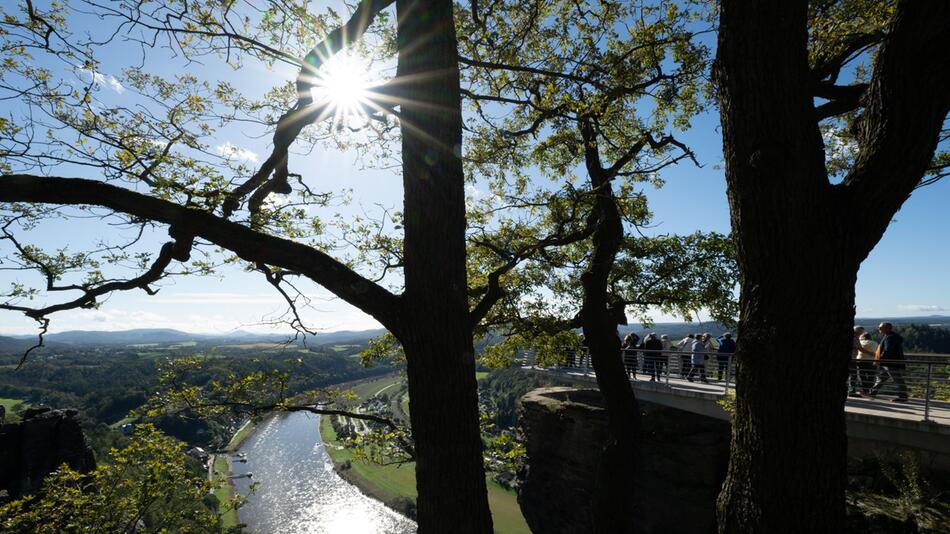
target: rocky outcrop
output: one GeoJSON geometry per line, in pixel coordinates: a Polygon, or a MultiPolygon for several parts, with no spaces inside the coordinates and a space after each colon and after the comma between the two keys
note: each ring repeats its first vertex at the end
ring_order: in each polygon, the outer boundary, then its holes
{"type": "Polygon", "coordinates": [[[10,498],[18,498],[37,491],[47,475],[64,463],[81,472],[87,472],[95,468],[94,456],[87,444],[74,410],[51,410],[47,408],[28,409],[23,413],[21,422],[0,425],[0,490],[5,490],[10,498]]]}
{"type": "MultiPolygon", "coordinates": [[[[585,533],[592,532],[591,501],[597,482],[595,474],[602,471],[600,463],[607,430],[606,414],[599,391],[561,387],[536,389],[521,399],[520,425],[526,442],[527,460],[519,476],[519,502],[526,520],[534,532],[585,533]]],[[[729,447],[729,425],[725,422],[665,407],[643,404],[640,474],[634,482],[638,501],[630,504],[630,513],[637,514],[640,533],[712,533],[716,531],[715,501],[725,473],[729,447]]]]}
{"type": "MultiPolygon", "coordinates": [[[[521,399],[520,424],[528,454],[524,468],[519,473],[519,501],[524,516],[533,532],[571,534],[593,532],[591,500],[603,468],[601,452],[607,436],[607,421],[600,391],[559,387],[532,390],[521,399]]],[[[639,473],[634,482],[638,501],[630,504],[628,512],[637,516],[639,533],[716,533],[715,504],[728,462],[730,425],[725,421],[643,402],[639,473]]],[[[943,457],[928,451],[874,448],[864,441],[852,439],[849,451],[848,532],[867,534],[933,534],[950,532],[950,498],[950,472],[943,457]]]]}

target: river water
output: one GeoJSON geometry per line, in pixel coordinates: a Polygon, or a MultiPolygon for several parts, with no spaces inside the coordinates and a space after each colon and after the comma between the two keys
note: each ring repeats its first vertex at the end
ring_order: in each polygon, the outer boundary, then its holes
{"type": "Polygon", "coordinates": [[[237,491],[248,496],[248,502],[239,509],[240,520],[248,525],[248,531],[259,534],[411,534],[417,529],[414,522],[364,495],[356,488],[337,475],[319,434],[319,416],[304,412],[276,414],[263,421],[241,447],[239,452],[246,453],[247,463],[232,460],[232,472],[236,477],[253,472],[253,478],[235,478],[234,483],[237,491]],[[252,483],[257,485],[252,493],[248,488],[252,483]]]}

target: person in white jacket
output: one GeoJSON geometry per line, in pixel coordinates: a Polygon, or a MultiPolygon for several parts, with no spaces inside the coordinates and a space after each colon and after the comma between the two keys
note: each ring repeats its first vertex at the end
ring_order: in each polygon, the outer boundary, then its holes
{"type": "Polygon", "coordinates": [[[860,390],[862,395],[868,395],[873,385],[876,373],[873,360],[878,348],[878,343],[872,339],[870,333],[865,332],[860,335],[860,344],[863,351],[859,352],[857,365],[856,376],[860,390]]]}
{"type": "Polygon", "coordinates": [[[695,337],[694,334],[690,334],[678,343],[677,349],[680,353],[680,374],[681,378],[686,378],[689,372],[690,372],[691,362],[690,352],[695,341],[695,337]]]}
{"type": "Polygon", "coordinates": [[[672,357],[676,356],[669,353],[672,351],[672,343],[669,338],[669,336],[664,334],[660,338],[663,348],[661,363],[661,373],[668,373],[672,367],[670,359],[672,357]]]}
{"type": "Polygon", "coordinates": [[[709,349],[706,344],[701,335],[696,335],[691,350],[692,363],[689,372],[685,378],[692,383],[694,374],[698,374],[699,378],[701,382],[708,382],[705,372],[705,362],[708,356],[707,353],[709,349]]]}

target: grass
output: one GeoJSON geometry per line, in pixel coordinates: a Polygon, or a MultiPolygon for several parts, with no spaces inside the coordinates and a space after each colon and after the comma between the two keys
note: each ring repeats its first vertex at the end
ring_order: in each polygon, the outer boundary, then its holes
{"type": "Polygon", "coordinates": [[[9,399],[0,397],[0,404],[6,412],[6,417],[5,421],[8,423],[12,423],[20,420],[20,412],[30,407],[30,403],[26,402],[22,399],[9,399]]]}
{"type": "Polygon", "coordinates": [[[221,515],[221,525],[223,530],[236,526],[238,523],[237,511],[230,507],[233,494],[233,487],[229,480],[230,468],[227,456],[223,455],[216,455],[212,469],[212,478],[211,482],[216,486],[214,494],[219,503],[219,510],[225,510],[221,515]]]}
{"type": "Polygon", "coordinates": [[[118,429],[123,425],[135,421],[135,417],[127,416],[109,425],[110,428],[114,429],[118,429]]]}
{"type": "Polygon", "coordinates": [[[2,405],[5,410],[7,422],[13,422],[19,420],[18,412],[22,411],[29,407],[29,403],[24,402],[22,399],[6,398],[0,398],[0,405],[2,405]],[[17,411],[13,411],[15,407],[17,411]]]}
{"type": "Polygon", "coordinates": [[[232,437],[225,449],[228,452],[236,451],[247,438],[254,432],[256,425],[253,421],[249,420],[243,425],[238,430],[232,437]]]}
{"type": "MultiPolygon", "coordinates": [[[[327,450],[334,462],[351,461],[351,471],[357,475],[361,484],[369,487],[371,493],[389,498],[404,497],[414,500],[417,496],[414,463],[408,463],[401,466],[385,466],[354,460],[352,451],[341,447],[328,417],[322,416],[320,424],[320,431],[327,450]]],[[[490,478],[487,482],[489,505],[492,513],[495,532],[499,534],[530,534],[530,530],[521,512],[515,491],[504,488],[490,478]]],[[[362,399],[371,397],[378,391],[389,384],[398,383],[401,377],[391,376],[354,385],[351,389],[362,399]]],[[[402,399],[402,408],[408,415],[409,405],[408,393],[402,399]]],[[[488,373],[479,373],[478,379],[484,378],[488,373]]]]}
{"type": "MultiPolygon", "coordinates": [[[[383,377],[354,384],[348,388],[351,391],[360,399],[367,399],[376,395],[380,390],[384,390],[383,393],[392,394],[396,386],[403,380],[402,376],[396,375],[388,375],[383,377]]],[[[362,401],[356,401],[357,404],[362,401]]]]}
{"type": "Polygon", "coordinates": [[[480,381],[485,378],[491,373],[487,371],[478,371],[475,373],[476,377],[476,381],[480,381]]]}

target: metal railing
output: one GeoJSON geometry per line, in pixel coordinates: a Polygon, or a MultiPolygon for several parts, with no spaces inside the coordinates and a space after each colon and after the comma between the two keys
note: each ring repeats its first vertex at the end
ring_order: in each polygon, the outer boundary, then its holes
{"type": "MultiPolygon", "coordinates": [[[[904,402],[909,400],[914,406],[922,407],[924,421],[934,421],[932,411],[941,410],[941,421],[950,418],[950,355],[917,353],[908,353],[905,360],[890,360],[856,359],[851,361],[846,386],[850,397],[904,402]]],[[[641,349],[622,349],[624,364],[629,379],[654,382],[671,386],[682,386],[690,382],[710,391],[724,393],[735,385],[734,354],[709,352],[698,355],[691,352],[673,350],[661,351],[645,351],[641,349]]],[[[564,371],[593,376],[589,353],[585,351],[568,351],[565,365],[557,368],[564,371]]],[[[526,356],[525,366],[533,367],[534,363],[530,354],[526,356]]]]}

